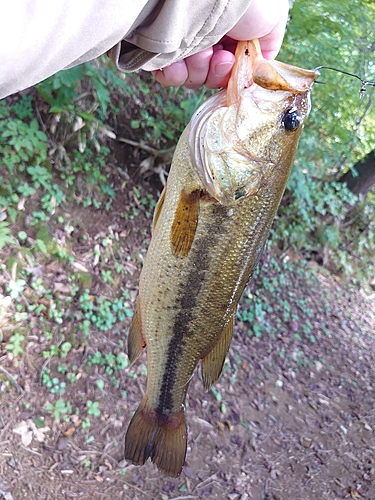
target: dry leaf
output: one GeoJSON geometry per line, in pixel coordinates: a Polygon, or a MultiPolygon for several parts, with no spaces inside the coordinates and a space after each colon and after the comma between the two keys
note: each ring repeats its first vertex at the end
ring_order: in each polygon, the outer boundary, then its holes
{"type": "Polygon", "coordinates": [[[27,421],[23,421],[13,428],[13,432],[20,435],[22,443],[25,447],[28,447],[34,438],[39,442],[44,442],[45,438],[45,433],[50,431],[50,427],[37,428],[33,421],[29,418],[27,421]]]}
{"type": "Polygon", "coordinates": [[[40,428],[37,428],[33,420],[29,419],[27,421],[29,428],[32,432],[35,439],[39,442],[44,442],[45,438],[45,433],[49,432],[51,430],[48,426],[40,428]]]}
{"type": "Polygon", "coordinates": [[[31,430],[29,430],[27,422],[23,421],[14,428],[13,427],[13,432],[20,435],[21,437],[22,444],[27,448],[30,444],[32,440],[33,436],[33,434],[31,430]]]}
{"type": "Polygon", "coordinates": [[[76,427],[73,426],[69,428],[64,432],[64,436],[67,437],[71,437],[74,433],[76,431],[76,427]]]}

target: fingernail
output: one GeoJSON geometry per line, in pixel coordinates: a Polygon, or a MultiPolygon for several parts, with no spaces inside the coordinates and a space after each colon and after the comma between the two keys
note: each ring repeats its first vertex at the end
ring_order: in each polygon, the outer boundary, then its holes
{"type": "Polygon", "coordinates": [[[220,77],[224,77],[228,75],[231,70],[233,66],[233,63],[226,62],[224,63],[220,63],[216,64],[215,69],[215,74],[220,77]]]}

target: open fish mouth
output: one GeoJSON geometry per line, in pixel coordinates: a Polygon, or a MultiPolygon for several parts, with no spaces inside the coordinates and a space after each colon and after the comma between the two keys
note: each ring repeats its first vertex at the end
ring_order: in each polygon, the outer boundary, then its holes
{"type": "Polygon", "coordinates": [[[190,156],[197,172],[208,194],[224,205],[229,205],[245,196],[255,194],[263,181],[263,173],[268,176],[280,158],[275,148],[268,154],[262,149],[259,139],[254,140],[254,136],[261,137],[263,143],[269,143],[270,115],[274,117],[273,127],[278,124],[280,128],[292,132],[301,129],[310,109],[309,92],[320,73],[316,70],[306,70],[276,61],[267,61],[262,57],[258,41],[238,42],[236,58],[246,53],[247,64],[236,65],[228,85],[228,89],[220,92],[209,99],[193,115],[190,125],[189,142],[190,156]],[[252,172],[248,167],[249,161],[255,166],[252,172]]]}

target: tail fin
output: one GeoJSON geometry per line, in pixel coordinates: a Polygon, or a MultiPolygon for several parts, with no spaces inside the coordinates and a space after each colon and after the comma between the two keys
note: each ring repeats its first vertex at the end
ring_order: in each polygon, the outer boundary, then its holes
{"type": "Polygon", "coordinates": [[[143,465],[149,457],[157,465],[158,469],[168,476],[175,477],[179,476],[185,461],[187,442],[187,432],[185,415],[183,411],[168,415],[160,414],[152,410],[147,407],[146,399],[144,398],[129,424],[125,440],[125,458],[136,465],[143,465]]]}

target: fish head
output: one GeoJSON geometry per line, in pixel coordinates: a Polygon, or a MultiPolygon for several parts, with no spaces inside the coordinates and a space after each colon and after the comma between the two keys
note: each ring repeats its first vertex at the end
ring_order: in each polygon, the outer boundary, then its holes
{"type": "Polygon", "coordinates": [[[192,119],[189,138],[189,145],[193,164],[207,192],[220,203],[227,205],[239,202],[242,198],[257,194],[265,184],[275,182],[286,182],[290,173],[299,138],[310,110],[310,90],[319,73],[314,70],[306,70],[276,61],[268,61],[262,58],[259,47],[251,42],[239,42],[240,49],[236,52],[236,64],[227,90],[217,94],[207,101],[196,113],[192,119]]]}

